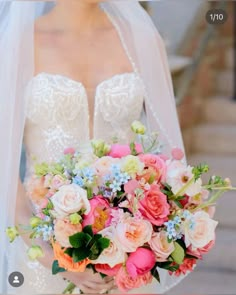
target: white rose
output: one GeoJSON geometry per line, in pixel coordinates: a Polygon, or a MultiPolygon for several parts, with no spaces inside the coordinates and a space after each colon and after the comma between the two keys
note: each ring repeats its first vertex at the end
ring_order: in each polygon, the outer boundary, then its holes
{"type": "Polygon", "coordinates": [[[89,213],[91,208],[90,205],[89,201],[87,197],[87,191],[75,184],[71,184],[69,185],[65,185],[60,187],[57,193],[54,194],[51,198],[51,200],[53,204],[55,213],[59,218],[63,218],[69,215],[70,214],[80,211],[81,209],[85,209],[85,214],[89,213]]]}
{"type": "Polygon", "coordinates": [[[202,248],[208,244],[211,241],[215,239],[215,230],[218,223],[218,222],[210,218],[209,214],[203,211],[199,211],[199,212],[194,213],[190,221],[187,219],[184,223],[184,227],[185,243],[188,248],[191,244],[194,249],[202,248]],[[193,222],[193,226],[191,226],[192,221],[193,222]]]}
{"type": "Polygon", "coordinates": [[[126,258],[126,254],[116,242],[113,237],[115,235],[113,234],[114,228],[112,227],[108,227],[99,232],[102,236],[109,239],[110,240],[110,244],[108,248],[104,249],[100,256],[95,260],[92,262],[95,264],[108,264],[111,268],[118,264],[119,264],[124,262],[126,258]]]}

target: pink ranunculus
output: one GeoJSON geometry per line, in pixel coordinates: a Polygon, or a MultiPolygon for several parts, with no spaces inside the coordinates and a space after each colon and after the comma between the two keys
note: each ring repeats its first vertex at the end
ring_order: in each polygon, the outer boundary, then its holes
{"type": "MultiPolygon", "coordinates": [[[[129,145],[125,145],[115,144],[111,146],[111,149],[108,155],[114,158],[121,158],[127,156],[131,154],[130,146],[129,145]]],[[[135,146],[137,153],[141,153],[143,152],[142,147],[140,144],[135,144],[135,146]]]]}
{"type": "Polygon", "coordinates": [[[168,272],[172,275],[173,274],[178,277],[178,276],[183,275],[184,275],[188,272],[189,272],[193,271],[195,264],[196,266],[197,260],[195,259],[189,258],[185,258],[183,263],[179,266],[179,269],[174,272],[168,272]]]}
{"type": "Polygon", "coordinates": [[[65,155],[68,154],[74,155],[75,151],[75,149],[71,147],[67,148],[64,150],[64,153],[65,155]]]}
{"type": "Polygon", "coordinates": [[[82,228],[81,224],[80,223],[76,224],[75,225],[71,224],[69,220],[65,220],[57,219],[55,223],[54,230],[55,237],[57,242],[59,243],[61,247],[67,247],[65,248],[72,247],[69,241],[69,237],[77,233],[81,232],[82,228]]]}
{"type": "Polygon", "coordinates": [[[91,209],[89,213],[90,214],[84,215],[83,226],[84,227],[88,225],[92,225],[93,232],[96,233],[109,226],[111,222],[112,217],[110,213],[111,211],[109,203],[106,199],[99,195],[95,197],[89,201],[91,209]]]}
{"type": "Polygon", "coordinates": [[[139,154],[139,159],[145,164],[145,168],[152,168],[155,174],[155,180],[165,182],[166,178],[167,166],[165,162],[160,156],[151,154],[141,154],[140,156],[139,154]]]}
{"type": "Polygon", "coordinates": [[[172,155],[173,159],[178,160],[182,160],[184,156],[184,152],[179,148],[173,148],[171,154],[172,152],[172,155]]]}
{"type": "Polygon", "coordinates": [[[140,186],[138,181],[134,179],[131,179],[131,180],[127,182],[124,186],[125,193],[130,194],[134,194],[134,191],[140,186]]]}
{"type": "Polygon", "coordinates": [[[133,278],[129,275],[124,267],[121,267],[118,272],[115,278],[115,282],[120,291],[125,293],[135,288],[140,288],[138,287],[144,286],[152,282],[152,276],[150,272],[147,273],[142,275],[138,275],[135,279],[133,278]]]}
{"type": "Polygon", "coordinates": [[[167,259],[175,249],[174,243],[168,241],[167,234],[165,231],[160,231],[162,232],[156,232],[152,235],[152,239],[150,240],[149,244],[155,255],[156,259],[156,261],[160,262],[164,262],[168,260],[167,259]]]}
{"type": "Polygon", "coordinates": [[[129,274],[133,279],[137,278],[138,275],[142,275],[147,273],[148,272],[154,267],[155,263],[155,257],[154,253],[150,250],[146,248],[138,248],[135,252],[131,253],[128,258],[126,263],[126,267],[127,271],[129,274]]]}
{"type": "Polygon", "coordinates": [[[147,219],[153,224],[159,226],[163,225],[168,219],[167,217],[170,213],[169,208],[170,210],[170,205],[168,204],[166,195],[163,194],[160,190],[159,186],[157,185],[151,185],[150,190],[145,193],[145,197],[141,200],[140,201],[138,205],[139,209],[143,216],[147,219]]]}
{"type": "Polygon", "coordinates": [[[137,248],[142,246],[151,239],[152,231],[153,231],[151,223],[148,221],[143,219],[139,219],[132,217],[126,217],[122,222],[117,224],[115,234],[115,238],[123,251],[129,253],[134,252],[138,249],[137,248]]]}
{"type": "Polygon", "coordinates": [[[110,277],[116,276],[116,275],[122,266],[122,262],[121,264],[118,264],[113,267],[111,267],[107,264],[95,264],[95,267],[96,271],[104,274],[108,276],[112,276],[110,277]]]}

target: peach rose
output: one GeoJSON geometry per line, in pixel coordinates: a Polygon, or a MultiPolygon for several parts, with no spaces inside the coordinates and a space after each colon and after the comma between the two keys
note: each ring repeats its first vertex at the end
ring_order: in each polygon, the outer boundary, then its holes
{"type": "Polygon", "coordinates": [[[110,241],[109,247],[103,250],[103,251],[97,259],[93,261],[93,264],[106,264],[110,266],[111,268],[118,264],[123,263],[125,262],[126,256],[125,252],[119,246],[115,240],[113,236],[114,236],[114,228],[112,227],[108,227],[98,233],[102,235],[102,236],[109,239],[110,241]]]}
{"type": "Polygon", "coordinates": [[[142,275],[139,275],[135,278],[133,278],[129,275],[124,267],[121,267],[118,272],[115,278],[115,282],[118,287],[120,291],[125,292],[125,293],[132,289],[141,287],[142,286],[146,285],[152,282],[152,276],[150,272],[147,273],[142,275]]]}
{"type": "Polygon", "coordinates": [[[92,225],[93,232],[96,233],[102,230],[106,227],[110,225],[111,220],[112,216],[110,215],[110,211],[111,211],[109,203],[106,199],[101,196],[97,196],[95,197],[89,201],[91,210],[90,210],[89,214],[85,215],[84,214],[83,223],[83,227],[87,226],[88,225],[92,225]]]}
{"type": "Polygon", "coordinates": [[[157,155],[149,154],[141,154],[140,156],[139,154],[139,159],[144,163],[146,168],[149,169],[154,174],[155,180],[165,182],[166,178],[167,168],[167,166],[165,162],[162,158],[157,155]]]}
{"type": "Polygon", "coordinates": [[[65,248],[71,247],[71,245],[69,241],[69,237],[77,233],[82,231],[82,226],[80,223],[72,225],[69,221],[70,220],[62,220],[58,219],[55,223],[54,230],[55,237],[57,241],[63,247],[67,247],[65,248]]]}
{"type": "Polygon", "coordinates": [[[42,202],[44,202],[46,196],[47,196],[49,189],[45,187],[45,177],[39,177],[41,178],[35,177],[34,177],[30,179],[26,186],[27,194],[32,201],[34,203],[40,206],[41,206],[42,202]]]}
{"type": "Polygon", "coordinates": [[[142,275],[147,273],[148,272],[154,267],[155,263],[156,262],[154,253],[150,250],[145,248],[138,248],[135,252],[131,253],[128,258],[126,263],[126,267],[127,271],[129,274],[133,279],[137,278],[138,275],[142,275]]]}
{"type": "Polygon", "coordinates": [[[100,185],[100,186],[104,184],[104,176],[105,176],[111,173],[111,166],[112,164],[116,164],[119,160],[120,159],[113,158],[109,156],[105,156],[101,158],[100,158],[95,162],[93,166],[97,172],[96,174],[98,175],[98,185],[100,185]]]}
{"type": "Polygon", "coordinates": [[[87,191],[75,184],[71,184],[69,185],[64,185],[59,188],[59,191],[54,194],[51,198],[52,204],[53,202],[54,210],[55,214],[60,218],[64,218],[70,214],[73,213],[80,211],[82,209],[84,209],[86,214],[88,214],[90,210],[90,205],[89,201],[87,197],[87,191]]]}
{"type": "Polygon", "coordinates": [[[171,242],[169,244],[166,232],[162,231],[160,232],[156,232],[152,235],[152,239],[150,240],[149,244],[154,253],[156,257],[156,261],[161,262],[165,262],[172,252],[175,250],[174,244],[175,243],[171,242]]]}
{"type": "Polygon", "coordinates": [[[184,227],[185,243],[188,248],[191,244],[194,250],[195,249],[196,249],[205,247],[210,241],[214,240],[215,236],[215,230],[218,223],[218,222],[210,218],[209,214],[203,211],[199,211],[193,214],[193,218],[190,220],[187,219],[184,223],[184,227]],[[194,222],[194,225],[192,226],[191,227],[191,223],[194,222]]]}
{"type": "Polygon", "coordinates": [[[53,248],[55,260],[57,260],[60,267],[61,267],[71,272],[84,272],[86,268],[86,267],[90,262],[89,258],[88,260],[87,258],[80,262],[74,263],[72,257],[71,257],[65,253],[64,253],[66,249],[62,249],[60,245],[57,243],[53,243],[53,248]]]}
{"type": "Polygon", "coordinates": [[[168,204],[166,195],[163,194],[160,190],[159,186],[157,185],[151,185],[150,190],[145,193],[145,197],[139,202],[139,209],[143,216],[147,219],[153,224],[159,226],[163,224],[168,220],[167,217],[170,213],[169,208],[170,210],[170,205],[168,204]]]}
{"type": "Polygon", "coordinates": [[[115,237],[119,243],[124,252],[128,252],[128,253],[136,251],[138,247],[143,246],[146,242],[150,241],[153,229],[151,224],[148,220],[139,219],[131,217],[127,217],[123,222],[118,224],[116,228],[115,235],[115,237]]]}

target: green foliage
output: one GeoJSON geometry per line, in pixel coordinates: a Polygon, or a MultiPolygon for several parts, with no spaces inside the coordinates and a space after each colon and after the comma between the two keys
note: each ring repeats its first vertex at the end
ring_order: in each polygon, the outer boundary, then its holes
{"type": "Polygon", "coordinates": [[[175,242],[174,243],[175,249],[171,254],[171,256],[174,261],[175,262],[180,265],[181,264],[182,264],[185,257],[185,252],[183,248],[179,243],[175,242]]]}
{"type": "Polygon", "coordinates": [[[177,270],[178,270],[179,266],[179,265],[174,263],[173,265],[173,261],[167,261],[165,262],[159,262],[155,265],[158,266],[160,268],[173,272],[177,270]]]}
{"type": "Polygon", "coordinates": [[[136,143],[132,142],[130,144],[131,155],[136,156],[138,155],[135,144],[136,143]]]}
{"type": "Polygon", "coordinates": [[[35,164],[34,168],[36,176],[41,177],[41,176],[45,176],[49,171],[49,167],[47,163],[45,162],[44,162],[40,164],[35,164]]]}
{"type": "Polygon", "coordinates": [[[208,172],[209,170],[209,166],[206,164],[199,164],[198,166],[194,167],[193,166],[192,172],[194,175],[194,177],[195,181],[199,179],[202,175],[203,174],[208,172]]]}
{"type": "Polygon", "coordinates": [[[159,273],[157,269],[157,264],[155,264],[155,265],[151,271],[152,276],[160,283],[160,277],[159,273]]]}
{"type": "Polygon", "coordinates": [[[55,275],[61,272],[66,272],[66,269],[60,267],[58,261],[59,260],[55,260],[53,263],[52,268],[52,274],[55,275]]]}
{"type": "Polygon", "coordinates": [[[65,252],[66,253],[73,258],[74,262],[79,262],[85,259],[86,258],[90,258],[88,259],[93,260],[97,259],[104,249],[108,248],[110,243],[109,239],[105,238],[100,234],[93,234],[92,227],[90,224],[83,229],[83,232],[77,233],[76,234],[69,237],[69,240],[72,247],[74,247],[69,250],[68,248],[65,252]]]}

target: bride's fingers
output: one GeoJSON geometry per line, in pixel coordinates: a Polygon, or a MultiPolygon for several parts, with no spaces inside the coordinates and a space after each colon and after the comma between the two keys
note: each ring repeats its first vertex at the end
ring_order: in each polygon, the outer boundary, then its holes
{"type": "Polygon", "coordinates": [[[95,290],[97,292],[101,292],[102,290],[104,294],[105,292],[110,290],[114,288],[114,281],[112,281],[108,283],[101,283],[91,282],[87,282],[84,284],[86,287],[92,289],[90,290],[95,290]]]}

